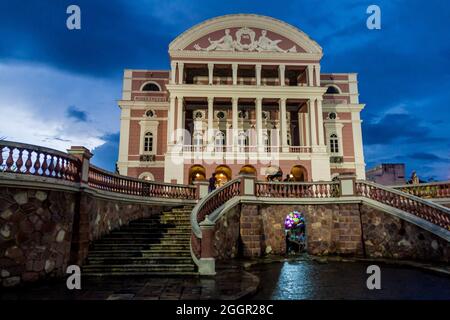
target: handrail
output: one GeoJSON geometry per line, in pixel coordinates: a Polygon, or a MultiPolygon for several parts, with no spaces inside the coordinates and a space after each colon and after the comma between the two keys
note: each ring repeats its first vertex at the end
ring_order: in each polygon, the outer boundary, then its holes
{"type": "Polygon", "coordinates": [[[401,191],[410,194],[420,197],[425,198],[450,198],[450,181],[443,181],[439,182],[435,182],[415,184],[410,184],[390,186],[390,187],[401,191]]]}
{"type": "Polygon", "coordinates": [[[53,178],[75,182],[79,182],[81,177],[81,163],[76,157],[57,150],[39,146],[3,140],[0,143],[0,172],[4,172],[24,174],[53,178]],[[3,155],[6,153],[5,158],[3,155]]]}
{"type": "Polygon", "coordinates": [[[192,211],[190,217],[192,229],[197,239],[202,237],[200,228],[199,223],[204,219],[206,215],[209,215],[227,201],[233,197],[240,195],[240,178],[236,178],[228,182],[221,187],[213,191],[199,201],[192,211]]]}
{"type": "Polygon", "coordinates": [[[368,181],[356,181],[356,195],[365,197],[390,206],[407,212],[441,227],[447,230],[450,230],[450,209],[446,207],[410,194],[391,188],[382,186],[368,181]]]}
{"type": "Polygon", "coordinates": [[[149,181],[115,174],[91,165],[89,169],[88,181],[88,185],[94,188],[102,190],[125,194],[148,197],[171,198],[193,200],[196,198],[196,187],[191,185],[173,184],[149,181]]]}

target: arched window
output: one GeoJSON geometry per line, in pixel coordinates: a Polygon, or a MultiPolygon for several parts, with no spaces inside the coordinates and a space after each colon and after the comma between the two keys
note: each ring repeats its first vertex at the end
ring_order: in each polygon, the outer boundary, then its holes
{"type": "Polygon", "coordinates": [[[338,94],[340,93],[338,89],[334,86],[329,86],[327,89],[326,94],[338,94]]]}
{"type": "Polygon", "coordinates": [[[202,146],[203,144],[203,135],[202,133],[197,131],[194,135],[193,144],[196,146],[202,146]]]}
{"type": "Polygon", "coordinates": [[[156,83],[150,82],[148,83],[147,83],[142,87],[142,91],[161,91],[159,86],[156,83]]]}
{"type": "Polygon", "coordinates": [[[145,172],[139,175],[139,179],[141,179],[149,181],[154,181],[155,179],[154,180],[154,175],[152,173],[148,172],[145,172]]]}
{"type": "Polygon", "coordinates": [[[223,148],[225,144],[225,133],[222,131],[218,131],[216,135],[215,136],[215,145],[216,151],[223,151],[223,148]]]}
{"type": "Polygon", "coordinates": [[[144,152],[153,152],[153,133],[151,132],[146,132],[144,136],[144,152]]]}
{"type": "Polygon", "coordinates": [[[330,152],[333,153],[339,153],[339,147],[338,138],[336,134],[331,134],[330,137],[330,152]]]}
{"type": "Polygon", "coordinates": [[[245,146],[246,148],[249,144],[248,134],[244,131],[241,131],[238,136],[238,144],[240,153],[245,151],[245,146]]]}

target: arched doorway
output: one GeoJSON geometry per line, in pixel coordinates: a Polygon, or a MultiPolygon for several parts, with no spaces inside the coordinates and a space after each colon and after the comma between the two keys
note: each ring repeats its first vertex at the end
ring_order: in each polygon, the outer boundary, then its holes
{"type": "Polygon", "coordinates": [[[292,167],[291,170],[290,175],[291,173],[291,179],[296,182],[304,182],[308,180],[307,173],[306,169],[302,166],[300,165],[296,165],[292,167]]]}
{"type": "Polygon", "coordinates": [[[297,254],[305,251],[306,247],[306,234],[305,217],[303,212],[294,210],[288,213],[285,218],[284,225],[285,229],[286,245],[286,254],[297,254]]]}
{"type": "Polygon", "coordinates": [[[255,175],[255,176],[257,175],[257,171],[256,168],[251,165],[245,165],[240,169],[239,174],[244,174],[255,175]]]}
{"type": "Polygon", "coordinates": [[[216,175],[215,177],[217,181],[217,187],[219,187],[223,185],[227,182],[231,180],[232,175],[232,171],[228,166],[224,165],[220,165],[216,167],[215,171],[216,175]]]}
{"type": "Polygon", "coordinates": [[[193,165],[189,170],[189,183],[191,184],[195,181],[199,181],[206,180],[206,169],[201,165],[193,165]]]}

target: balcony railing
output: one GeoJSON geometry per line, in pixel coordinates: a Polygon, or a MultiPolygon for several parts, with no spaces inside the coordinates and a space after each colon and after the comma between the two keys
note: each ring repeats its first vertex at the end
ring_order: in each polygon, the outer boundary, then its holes
{"type": "MultiPolygon", "coordinates": [[[[230,145],[225,146],[215,145],[183,145],[182,148],[183,152],[189,152],[193,153],[196,152],[225,153],[233,152],[240,153],[256,153],[260,151],[267,153],[282,153],[284,149],[280,146],[264,146],[260,149],[256,146],[242,146],[238,145],[234,147],[230,145]]],[[[287,153],[311,153],[313,149],[309,146],[289,146],[287,149],[287,153]]],[[[176,145],[172,145],[176,148],[173,150],[179,150],[176,145]]]]}

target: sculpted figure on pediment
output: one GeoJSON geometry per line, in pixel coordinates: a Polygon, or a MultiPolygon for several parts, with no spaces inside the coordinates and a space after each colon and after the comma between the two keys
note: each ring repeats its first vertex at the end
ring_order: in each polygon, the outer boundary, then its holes
{"type": "Polygon", "coordinates": [[[272,40],[267,35],[267,30],[262,30],[258,40],[255,39],[256,36],[255,31],[247,27],[244,27],[236,31],[235,36],[235,41],[230,33],[230,29],[225,29],[225,35],[221,38],[217,40],[212,40],[208,38],[210,45],[203,49],[198,43],[194,45],[194,48],[199,51],[247,51],[270,52],[278,52],[282,53],[291,52],[296,52],[296,47],[295,45],[291,48],[287,50],[280,48],[279,43],[283,40],[272,40]]]}

